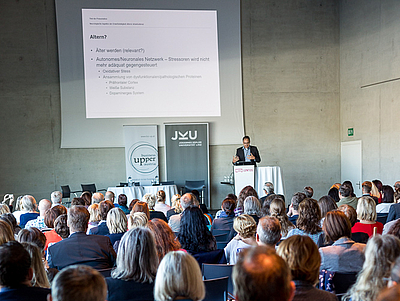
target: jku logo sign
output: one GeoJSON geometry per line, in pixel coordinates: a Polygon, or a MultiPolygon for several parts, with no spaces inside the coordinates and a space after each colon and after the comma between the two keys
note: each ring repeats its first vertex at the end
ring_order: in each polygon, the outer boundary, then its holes
{"type": "Polygon", "coordinates": [[[197,130],[195,130],[193,135],[192,131],[187,131],[184,133],[183,133],[180,131],[175,131],[175,136],[173,137],[170,138],[175,141],[176,140],[188,140],[190,137],[190,140],[196,140],[197,138],[197,130]]]}

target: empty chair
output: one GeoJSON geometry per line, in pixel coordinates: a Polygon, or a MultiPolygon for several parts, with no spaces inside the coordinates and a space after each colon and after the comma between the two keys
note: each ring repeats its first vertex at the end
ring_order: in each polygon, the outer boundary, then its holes
{"type": "Polygon", "coordinates": [[[71,191],[70,186],[68,185],[63,185],[65,186],[61,186],[62,194],[62,198],[70,198],[71,193],[72,193],[77,197],[76,193],[80,192],[82,191],[71,191]]]}
{"type": "Polygon", "coordinates": [[[205,189],[205,180],[196,180],[194,181],[188,180],[185,181],[185,187],[184,185],[185,192],[190,192],[194,190],[196,190],[200,192],[200,200],[198,201],[202,202],[203,200],[203,192],[205,189]]]}
{"type": "Polygon", "coordinates": [[[106,189],[103,189],[97,190],[96,186],[93,182],[93,184],[81,184],[82,190],[83,191],[91,191],[89,192],[94,193],[98,191],[106,191],[106,189]]]}
{"type": "Polygon", "coordinates": [[[206,294],[204,301],[222,301],[227,300],[227,296],[228,278],[230,277],[221,277],[223,278],[212,279],[203,281],[205,286],[206,294]]]}
{"type": "Polygon", "coordinates": [[[234,265],[218,264],[209,264],[203,263],[202,266],[202,271],[203,279],[206,280],[219,278],[224,277],[229,277],[228,282],[228,287],[227,289],[229,294],[233,295],[232,269],[234,265]]]}

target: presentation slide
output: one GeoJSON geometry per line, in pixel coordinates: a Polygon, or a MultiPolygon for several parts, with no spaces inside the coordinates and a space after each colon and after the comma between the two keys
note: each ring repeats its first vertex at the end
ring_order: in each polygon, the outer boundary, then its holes
{"type": "Polygon", "coordinates": [[[150,10],[106,9],[82,9],[82,20],[84,63],[84,75],[86,114],[88,118],[170,117],[211,116],[221,116],[219,67],[217,23],[217,12],[213,10],[150,10]]]}

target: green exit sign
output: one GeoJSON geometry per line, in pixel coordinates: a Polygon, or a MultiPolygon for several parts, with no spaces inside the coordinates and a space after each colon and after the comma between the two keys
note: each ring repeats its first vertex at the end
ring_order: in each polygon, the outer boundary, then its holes
{"type": "Polygon", "coordinates": [[[348,128],[348,136],[354,136],[354,129],[352,128],[348,128]]]}

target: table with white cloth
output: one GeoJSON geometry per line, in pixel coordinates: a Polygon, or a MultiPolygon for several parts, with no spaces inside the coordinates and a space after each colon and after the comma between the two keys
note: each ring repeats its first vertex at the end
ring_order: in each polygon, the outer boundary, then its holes
{"type": "Polygon", "coordinates": [[[143,195],[147,193],[151,193],[155,195],[159,190],[163,190],[166,195],[166,204],[170,205],[170,201],[172,196],[178,193],[178,189],[177,189],[176,185],[158,185],[154,186],[143,186],[121,187],[108,187],[108,191],[112,191],[115,195],[115,201],[117,201],[120,194],[124,194],[127,195],[128,201],[128,205],[133,199],[137,199],[142,200],[143,195]]]}
{"type": "Polygon", "coordinates": [[[273,183],[275,193],[285,195],[284,185],[282,177],[281,170],[279,166],[268,166],[266,167],[258,167],[256,168],[255,179],[255,190],[257,191],[259,198],[260,198],[266,195],[264,191],[263,192],[263,187],[265,182],[269,182],[273,183]]]}

